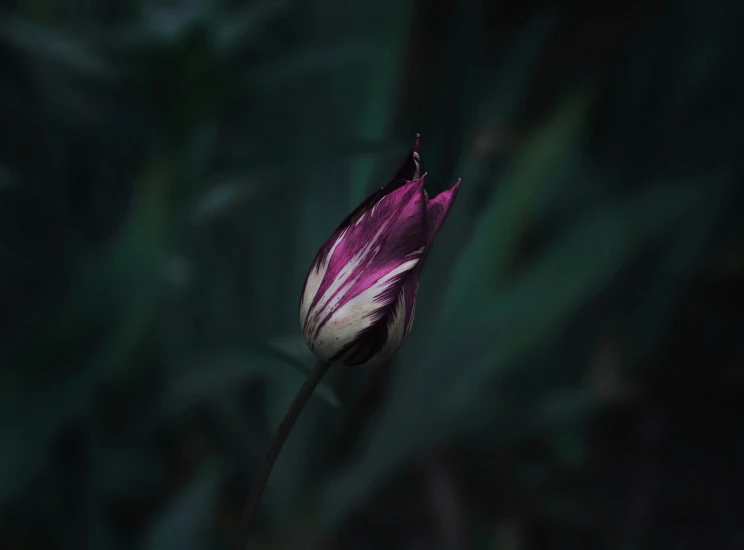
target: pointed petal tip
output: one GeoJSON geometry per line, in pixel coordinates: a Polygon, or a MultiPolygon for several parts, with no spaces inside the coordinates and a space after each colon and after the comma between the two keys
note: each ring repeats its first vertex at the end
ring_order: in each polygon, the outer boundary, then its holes
{"type": "Polygon", "coordinates": [[[424,197],[428,200],[428,196],[424,188],[424,183],[427,173],[425,173],[418,177],[417,179],[413,180],[412,184],[419,192],[423,193],[424,197]]]}
{"type": "Polygon", "coordinates": [[[424,174],[417,178],[411,180],[406,183],[405,187],[409,189],[415,189],[419,190],[423,189],[424,185],[424,181],[426,176],[426,172],[424,174]]]}
{"type": "Polygon", "coordinates": [[[420,141],[420,134],[417,133],[414,142],[412,149],[412,152],[417,159],[419,155],[420,141]]]}
{"type": "Polygon", "coordinates": [[[446,204],[451,205],[456,199],[461,181],[459,178],[456,183],[452,187],[441,192],[431,199],[427,199],[429,203],[433,203],[441,205],[446,204]]]}

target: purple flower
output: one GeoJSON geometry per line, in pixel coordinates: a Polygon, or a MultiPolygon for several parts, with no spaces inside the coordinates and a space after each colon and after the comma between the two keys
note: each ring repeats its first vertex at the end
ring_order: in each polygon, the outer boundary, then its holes
{"type": "Polygon", "coordinates": [[[414,318],[416,296],[423,264],[435,238],[456,198],[460,180],[450,189],[430,200],[423,186],[426,174],[419,177],[419,139],[418,135],[412,149],[390,183],[371,195],[343,221],[317,254],[305,282],[300,303],[300,318],[306,343],[319,360],[348,365],[361,365],[371,360],[375,362],[387,360],[400,348],[411,330],[414,318]]]}

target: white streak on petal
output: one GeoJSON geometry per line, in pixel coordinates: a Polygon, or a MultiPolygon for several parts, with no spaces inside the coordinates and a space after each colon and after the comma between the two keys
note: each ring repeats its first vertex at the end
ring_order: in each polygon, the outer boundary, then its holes
{"type": "Polygon", "coordinates": [[[412,328],[415,317],[416,309],[416,301],[414,298],[414,301],[411,312],[410,316],[405,332],[405,338],[409,334],[412,328]]]}
{"type": "MultiPolygon", "coordinates": [[[[315,332],[319,323],[332,312],[360,275],[359,267],[370,255],[374,257],[380,249],[377,242],[383,234],[391,220],[389,219],[380,225],[376,234],[345,264],[331,284],[312,309],[308,313],[303,320],[304,333],[307,340],[315,332]],[[357,277],[349,282],[353,274],[357,277]]],[[[308,304],[312,303],[313,299],[309,299],[308,304]]]]}
{"type": "Polygon", "coordinates": [[[319,358],[327,360],[334,356],[342,348],[353,341],[359,333],[368,328],[372,323],[372,318],[374,313],[390,305],[390,300],[384,301],[379,301],[379,297],[394,283],[396,277],[413,269],[419,261],[418,257],[401,264],[384,275],[368,288],[348,301],[344,305],[332,312],[330,317],[322,327],[313,342],[313,351],[319,358]]]}
{"type": "Polygon", "coordinates": [[[405,293],[401,290],[395,304],[392,317],[387,327],[387,339],[385,344],[381,350],[376,354],[374,359],[378,361],[383,361],[393,356],[403,343],[407,333],[405,318],[405,293]]]}
{"type": "Polygon", "coordinates": [[[356,222],[355,225],[359,225],[359,224],[362,220],[366,214],[366,212],[364,212],[359,218],[356,222]]]}
{"type": "Polygon", "coordinates": [[[414,255],[419,255],[424,251],[425,247],[422,247],[410,253],[405,255],[405,257],[416,256],[414,255]]]}
{"type": "Polygon", "coordinates": [[[338,237],[332,246],[324,261],[315,266],[311,267],[303,293],[300,306],[300,318],[301,326],[304,326],[308,313],[309,306],[313,301],[329,267],[334,251],[346,235],[347,229],[345,229],[338,237]]]}
{"type": "Polygon", "coordinates": [[[388,195],[385,195],[373,206],[370,212],[370,216],[373,217],[376,209],[388,195]]]}

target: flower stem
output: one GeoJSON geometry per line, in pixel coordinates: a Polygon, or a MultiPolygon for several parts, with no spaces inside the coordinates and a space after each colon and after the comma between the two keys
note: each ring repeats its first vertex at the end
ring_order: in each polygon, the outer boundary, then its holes
{"type": "Polygon", "coordinates": [[[276,432],[271,442],[263,463],[254,480],[253,486],[244,506],[241,523],[244,530],[238,550],[248,550],[249,536],[254,518],[260,504],[261,497],[269,478],[275,462],[292,429],[306,404],[323,377],[330,367],[330,363],[319,361],[307,376],[302,386],[298,392],[276,432]]]}

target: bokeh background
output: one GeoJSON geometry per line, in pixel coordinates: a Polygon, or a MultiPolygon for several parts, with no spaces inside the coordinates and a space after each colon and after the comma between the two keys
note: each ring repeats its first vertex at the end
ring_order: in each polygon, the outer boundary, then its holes
{"type": "Polygon", "coordinates": [[[271,436],[314,361],[300,337],[298,302],[303,279],[318,248],[354,206],[390,178],[419,132],[430,196],[463,179],[459,197],[424,270],[415,328],[400,354],[381,368],[334,368],[307,407],[276,464],[255,527],[253,549],[326,550],[744,549],[742,418],[735,403],[744,399],[744,234],[742,230],[744,6],[738,1],[630,1],[591,5],[463,0],[252,0],[152,0],[132,1],[18,0],[3,7],[0,39],[0,549],[189,550],[234,548],[241,506],[271,436]]]}

